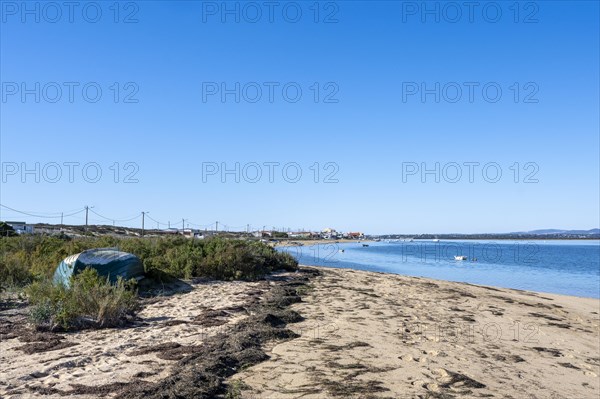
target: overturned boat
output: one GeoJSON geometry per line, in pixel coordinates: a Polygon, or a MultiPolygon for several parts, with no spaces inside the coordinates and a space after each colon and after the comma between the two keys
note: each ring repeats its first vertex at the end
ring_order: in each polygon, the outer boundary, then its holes
{"type": "Polygon", "coordinates": [[[130,253],[120,251],[114,248],[97,248],[84,251],[78,254],[72,255],[64,259],[58,266],[54,274],[54,282],[63,284],[69,286],[71,277],[77,274],[87,268],[92,268],[96,270],[100,276],[108,277],[109,281],[114,283],[121,277],[126,280],[132,279],[141,280],[144,276],[144,268],[140,259],[136,256],[130,253]]]}

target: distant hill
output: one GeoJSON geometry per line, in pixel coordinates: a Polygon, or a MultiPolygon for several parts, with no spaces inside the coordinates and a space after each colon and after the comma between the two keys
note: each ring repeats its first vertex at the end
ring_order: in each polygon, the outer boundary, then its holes
{"type": "Polygon", "coordinates": [[[596,235],[600,234],[600,229],[596,228],[595,229],[585,230],[571,230],[549,229],[542,229],[524,232],[520,232],[512,233],[510,234],[520,234],[543,235],[561,234],[568,235],[596,235]]]}
{"type": "Polygon", "coordinates": [[[499,233],[448,234],[393,234],[378,236],[379,238],[388,239],[400,239],[404,238],[425,239],[515,239],[547,240],[554,239],[600,239],[600,228],[594,228],[596,229],[584,230],[544,229],[523,232],[499,233]]]}

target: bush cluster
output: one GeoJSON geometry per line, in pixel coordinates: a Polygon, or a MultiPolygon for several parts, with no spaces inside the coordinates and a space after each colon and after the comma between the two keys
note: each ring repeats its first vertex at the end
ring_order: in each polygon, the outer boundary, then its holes
{"type": "Polygon", "coordinates": [[[40,278],[51,278],[58,264],[66,257],[92,248],[111,247],[137,255],[143,262],[146,273],[150,275],[165,273],[178,278],[208,277],[218,279],[230,280],[235,279],[254,280],[272,271],[280,269],[292,271],[297,268],[297,261],[288,254],[282,253],[265,244],[258,241],[227,239],[218,237],[201,240],[178,237],[119,238],[110,236],[73,238],[54,236],[24,236],[0,238],[0,285],[24,285],[40,278]]]}
{"type": "Polygon", "coordinates": [[[62,284],[55,284],[48,280],[35,281],[26,288],[26,292],[30,305],[30,319],[37,328],[54,330],[58,329],[67,330],[89,328],[101,328],[122,326],[126,321],[128,315],[133,315],[138,306],[137,296],[131,285],[120,278],[116,284],[111,284],[107,278],[99,276],[96,270],[88,268],[75,276],[73,276],[69,288],[62,284]]]}
{"type": "Polygon", "coordinates": [[[58,264],[66,257],[92,248],[113,247],[136,255],[142,260],[147,277],[152,279],[205,277],[223,280],[255,280],[272,271],[281,270],[293,271],[297,269],[298,263],[290,254],[279,252],[262,242],[220,238],[216,237],[204,240],[189,239],[181,237],[143,238],[117,238],[112,236],[71,238],[64,236],[24,236],[0,238],[0,292],[3,287],[28,285],[25,290],[31,306],[30,319],[39,328],[61,329],[66,330],[72,329],[113,327],[123,324],[126,315],[134,312],[137,305],[137,293],[122,280],[113,285],[93,269],[88,269],[73,277],[69,287],[52,283],[52,276],[58,264]]]}

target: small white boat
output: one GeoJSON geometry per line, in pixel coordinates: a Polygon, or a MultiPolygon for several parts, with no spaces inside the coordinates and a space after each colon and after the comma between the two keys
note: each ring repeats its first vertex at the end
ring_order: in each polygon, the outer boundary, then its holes
{"type": "Polygon", "coordinates": [[[339,251],[340,253],[344,253],[346,251],[344,249],[340,249],[339,251]]]}
{"type": "Polygon", "coordinates": [[[467,256],[462,256],[463,255],[459,256],[454,256],[454,258],[455,260],[460,261],[467,260],[467,256]]]}
{"type": "Polygon", "coordinates": [[[436,242],[440,242],[440,240],[438,239],[434,239],[431,241],[436,242]]]}

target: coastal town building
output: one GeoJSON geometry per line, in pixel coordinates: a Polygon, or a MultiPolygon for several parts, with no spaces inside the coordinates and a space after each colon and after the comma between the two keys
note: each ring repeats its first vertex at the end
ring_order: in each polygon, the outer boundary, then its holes
{"type": "Polygon", "coordinates": [[[34,232],[34,226],[30,225],[25,222],[7,221],[6,224],[12,227],[14,231],[18,234],[33,234],[34,232]]]}
{"type": "Polygon", "coordinates": [[[312,238],[314,234],[315,233],[309,232],[292,232],[288,233],[288,235],[289,238],[312,238]]]}
{"type": "Polygon", "coordinates": [[[345,234],[344,233],[344,238],[353,239],[364,239],[364,233],[358,232],[349,232],[345,234]]]}
{"type": "Polygon", "coordinates": [[[321,233],[321,237],[325,239],[337,239],[340,235],[335,229],[331,228],[324,228],[321,233]]]}

